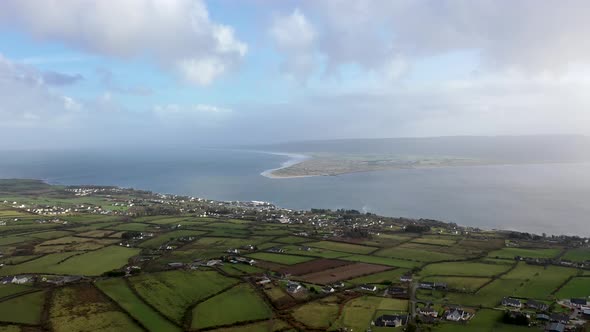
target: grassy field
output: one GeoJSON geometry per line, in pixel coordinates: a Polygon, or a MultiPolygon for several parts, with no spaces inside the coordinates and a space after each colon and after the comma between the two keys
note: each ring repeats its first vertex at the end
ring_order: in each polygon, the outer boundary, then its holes
{"type": "Polygon", "coordinates": [[[166,320],[162,315],[155,311],[134,294],[123,279],[108,279],[97,282],[96,285],[106,294],[116,302],[133,317],[136,319],[145,327],[150,331],[156,332],[163,331],[182,331],[179,327],[166,320]]]}
{"type": "Polygon", "coordinates": [[[302,255],[307,256],[325,258],[338,258],[350,255],[350,253],[335,251],[328,250],[319,248],[313,248],[309,247],[309,250],[301,250],[302,245],[287,245],[282,247],[288,255],[289,254],[302,255]]]}
{"type": "Polygon", "coordinates": [[[289,325],[281,320],[272,319],[267,321],[257,323],[242,325],[234,327],[231,327],[216,329],[212,331],[219,332],[266,332],[283,331],[296,332],[293,329],[289,330],[289,325]]]}
{"type": "Polygon", "coordinates": [[[327,297],[316,301],[308,303],[295,309],[291,314],[294,318],[303,324],[311,328],[318,329],[328,329],[335,322],[338,317],[339,305],[336,297],[327,297]]]}
{"type": "Polygon", "coordinates": [[[541,249],[537,248],[533,249],[517,248],[502,248],[502,249],[490,252],[488,256],[493,258],[512,259],[518,256],[522,257],[537,258],[552,258],[557,256],[561,251],[561,249],[541,249]]]}
{"type": "Polygon", "coordinates": [[[272,317],[272,311],[249,285],[241,284],[223,293],[198,304],[193,310],[192,328],[199,328],[199,329],[216,326],[228,325],[243,321],[251,321],[265,319],[272,317]]]}
{"type": "Polygon", "coordinates": [[[133,256],[139,253],[139,249],[133,249],[116,246],[112,246],[97,250],[85,253],[79,252],[70,252],[50,254],[39,258],[16,265],[6,266],[0,269],[0,274],[5,275],[27,273],[43,273],[62,274],[85,275],[99,275],[103,273],[120,267],[126,264],[129,257],[133,256]]]}
{"type": "Polygon", "coordinates": [[[513,295],[521,297],[533,298],[541,300],[549,298],[551,293],[566,281],[569,277],[577,274],[577,270],[568,268],[552,266],[545,267],[528,265],[524,263],[519,263],[517,267],[502,277],[502,279],[513,280],[520,280],[522,284],[513,295]]]}
{"type": "Polygon", "coordinates": [[[49,320],[53,331],[59,332],[80,331],[123,331],[136,332],[143,331],[123,312],[119,311],[117,307],[104,295],[91,285],[86,285],[82,284],[73,286],[59,288],[55,290],[52,297],[49,315],[49,320]]]}
{"type": "Polygon", "coordinates": [[[478,311],[472,320],[465,324],[446,322],[439,325],[433,328],[433,331],[440,332],[505,332],[537,331],[528,327],[509,325],[501,323],[502,311],[484,309],[478,311]]]}
{"type": "Polygon", "coordinates": [[[396,311],[408,311],[408,301],[393,299],[368,296],[362,296],[362,297],[354,299],[346,303],[340,316],[330,329],[333,330],[345,327],[355,331],[363,331],[370,327],[370,324],[377,310],[396,311]]]}
{"type": "Polygon", "coordinates": [[[478,289],[482,286],[491,281],[491,278],[479,277],[445,277],[438,276],[434,277],[427,277],[420,280],[425,281],[447,283],[449,289],[472,292],[478,289]]]}
{"type": "Polygon", "coordinates": [[[204,233],[203,231],[191,230],[178,230],[174,231],[168,232],[153,238],[145,241],[140,244],[139,247],[146,248],[156,248],[171,240],[171,239],[175,239],[180,237],[191,236],[196,236],[200,235],[204,233]]]}
{"type": "Polygon", "coordinates": [[[569,281],[554,295],[559,299],[580,298],[585,298],[590,297],[590,277],[581,277],[577,278],[574,278],[569,281]]]}
{"type": "Polygon", "coordinates": [[[382,257],[386,257],[417,261],[424,262],[433,262],[447,260],[455,260],[466,259],[460,256],[438,251],[431,246],[429,246],[431,250],[426,250],[415,248],[411,248],[400,246],[399,247],[389,248],[378,251],[374,255],[382,257]]]}
{"type": "Polygon", "coordinates": [[[8,300],[0,302],[0,321],[5,322],[29,324],[35,325],[40,323],[41,315],[45,298],[45,292],[41,291],[24,295],[8,300]]]}
{"type": "Polygon", "coordinates": [[[424,236],[424,237],[417,238],[410,241],[414,243],[427,244],[443,246],[451,246],[457,243],[457,238],[439,237],[424,236]]]}
{"type": "Polygon", "coordinates": [[[308,238],[292,236],[286,236],[284,237],[280,237],[273,240],[276,242],[290,244],[296,244],[306,242],[310,241],[309,240],[308,238]]]}
{"type": "Polygon", "coordinates": [[[297,256],[293,255],[281,254],[265,252],[260,252],[246,255],[256,260],[262,260],[282,264],[291,265],[308,261],[309,261],[315,258],[311,257],[297,256]]]}
{"type": "Polygon", "coordinates": [[[99,275],[105,272],[122,267],[123,265],[127,264],[129,258],[138,254],[140,250],[136,248],[128,248],[117,246],[111,246],[72,257],[59,264],[53,266],[50,270],[51,273],[71,274],[77,274],[93,276],[94,275],[99,275]]]}
{"type": "Polygon", "coordinates": [[[364,255],[354,255],[348,256],[339,258],[339,259],[351,261],[369,263],[382,265],[393,266],[391,267],[411,268],[416,267],[422,265],[423,263],[415,261],[411,261],[402,259],[398,259],[383,257],[364,255]]]}
{"type": "Polygon", "coordinates": [[[318,242],[314,242],[306,244],[307,246],[325,249],[334,251],[338,251],[350,253],[355,254],[368,254],[378,249],[378,248],[374,247],[364,246],[354,244],[338,242],[328,241],[320,241],[318,242]]]}
{"type": "Polygon", "coordinates": [[[581,262],[590,261],[590,248],[578,248],[574,249],[571,249],[566,252],[563,256],[562,258],[568,260],[576,262],[581,262]]]}
{"type": "Polygon", "coordinates": [[[436,275],[443,276],[447,275],[454,276],[466,276],[489,277],[505,272],[511,267],[509,265],[489,264],[474,262],[446,262],[444,263],[440,263],[430,264],[423,268],[419,275],[423,276],[436,275]]]}
{"type": "Polygon", "coordinates": [[[23,292],[28,291],[32,289],[32,287],[27,285],[9,284],[0,284],[0,298],[6,297],[9,296],[23,292]]]}
{"type": "Polygon", "coordinates": [[[28,236],[35,238],[42,239],[52,239],[70,235],[73,233],[69,231],[63,231],[57,230],[55,231],[50,231],[40,232],[28,234],[28,236]]]}
{"type": "Polygon", "coordinates": [[[138,231],[140,232],[145,231],[152,226],[148,224],[142,223],[124,223],[122,224],[118,224],[114,226],[113,226],[109,228],[113,230],[126,231],[138,231]]]}
{"type": "Polygon", "coordinates": [[[184,272],[186,271],[171,271],[137,276],[130,279],[132,286],[143,299],[156,308],[163,314],[180,324],[183,322],[183,318],[186,311],[192,304],[235,284],[238,281],[223,276],[216,272],[212,271],[184,272]]]}
{"type": "Polygon", "coordinates": [[[377,273],[349,280],[350,283],[357,284],[382,284],[390,282],[395,283],[399,282],[399,277],[406,273],[410,270],[402,268],[398,268],[391,270],[377,273]]]}

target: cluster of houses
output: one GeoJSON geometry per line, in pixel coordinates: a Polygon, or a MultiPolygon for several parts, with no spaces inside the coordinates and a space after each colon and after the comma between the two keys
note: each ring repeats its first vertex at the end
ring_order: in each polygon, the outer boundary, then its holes
{"type": "Polygon", "coordinates": [[[545,330],[553,332],[562,332],[567,331],[572,319],[577,319],[582,321],[586,321],[590,320],[590,304],[587,299],[579,298],[575,298],[558,301],[561,306],[571,309],[572,315],[561,313],[548,313],[549,305],[535,300],[530,299],[525,302],[515,298],[505,297],[500,304],[511,309],[510,314],[515,315],[520,315],[525,321],[530,322],[533,318],[530,313],[521,311],[519,309],[528,309],[536,312],[534,319],[540,323],[545,324],[545,330]]]}
{"type": "Polygon", "coordinates": [[[16,275],[14,276],[7,276],[0,279],[0,284],[17,284],[21,285],[23,284],[32,283],[34,280],[34,276],[28,275],[16,275]]]}
{"type": "Polygon", "coordinates": [[[418,318],[421,322],[428,323],[433,323],[439,320],[443,320],[455,322],[463,322],[471,320],[475,315],[474,311],[465,309],[459,306],[452,306],[446,307],[441,315],[439,315],[439,311],[434,308],[430,303],[425,306],[417,309],[418,318]]]}

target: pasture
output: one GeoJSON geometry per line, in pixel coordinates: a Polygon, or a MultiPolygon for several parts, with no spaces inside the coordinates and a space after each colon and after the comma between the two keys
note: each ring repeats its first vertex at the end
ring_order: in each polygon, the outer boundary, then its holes
{"type": "Polygon", "coordinates": [[[170,271],[141,275],[136,277],[130,278],[131,285],[144,300],[151,305],[156,308],[164,315],[176,322],[182,324],[186,310],[194,303],[235,284],[236,280],[225,277],[214,271],[199,271],[195,272],[177,271],[170,271]]]}
{"type": "Polygon", "coordinates": [[[240,284],[223,293],[198,304],[192,311],[192,320],[191,327],[199,329],[233,324],[238,322],[247,321],[255,321],[272,317],[272,311],[250,286],[244,284],[240,284]]]}
{"type": "Polygon", "coordinates": [[[281,254],[266,252],[257,252],[259,253],[248,254],[247,256],[256,260],[262,260],[281,264],[290,265],[296,264],[312,260],[312,257],[300,256],[291,255],[285,254],[281,254]]]}

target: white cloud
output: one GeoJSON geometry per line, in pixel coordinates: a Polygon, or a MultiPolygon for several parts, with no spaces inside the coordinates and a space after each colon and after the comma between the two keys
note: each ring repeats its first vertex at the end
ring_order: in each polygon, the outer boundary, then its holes
{"type": "Polygon", "coordinates": [[[310,23],[320,26],[315,51],[321,53],[329,73],[337,72],[342,65],[355,64],[366,70],[383,70],[389,67],[391,59],[401,56],[409,62],[416,58],[435,56],[457,51],[474,51],[480,55],[482,68],[493,70],[513,68],[532,74],[546,71],[561,74],[572,65],[590,62],[590,43],[586,42],[590,26],[590,2],[583,0],[572,0],[560,2],[542,1],[483,0],[478,1],[430,0],[396,1],[354,0],[324,0],[302,2],[303,10],[315,19],[310,23]]]}
{"type": "Polygon", "coordinates": [[[247,52],[247,44],[237,39],[232,28],[212,21],[202,0],[122,0],[117,2],[94,0],[81,1],[77,0],[4,0],[0,5],[0,22],[15,25],[27,31],[38,39],[63,42],[71,46],[90,52],[122,58],[148,56],[153,58],[163,67],[178,72],[190,82],[202,85],[209,84],[238,65],[247,52]]]}
{"type": "Polygon", "coordinates": [[[270,29],[270,34],[277,48],[285,57],[282,67],[283,71],[291,75],[296,79],[300,81],[305,81],[313,71],[315,66],[315,60],[314,50],[317,34],[315,29],[305,16],[299,9],[295,9],[291,14],[287,15],[276,16],[270,29]]]}
{"type": "Polygon", "coordinates": [[[16,63],[0,54],[0,127],[10,128],[42,125],[46,126],[69,123],[74,112],[80,111],[83,107],[80,102],[71,97],[58,94],[52,91],[46,84],[43,78],[43,73],[33,67],[16,63]]]}
{"type": "Polygon", "coordinates": [[[158,105],[154,106],[153,111],[157,114],[161,116],[165,116],[176,115],[181,114],[186,115],[213,114],[218,114],[229,113],[233,111],[228,108],[221,107],[213,105],[203,104],[188,105],[168,104],[166,105],[158,105]]]}

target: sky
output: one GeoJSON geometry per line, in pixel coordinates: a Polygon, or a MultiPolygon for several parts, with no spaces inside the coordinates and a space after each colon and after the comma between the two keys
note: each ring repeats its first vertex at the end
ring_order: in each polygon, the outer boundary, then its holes
{"type": "Polygon", "coordinates": [[[305,1],[235,0],[1,0],[0,5],[0,149],[71,148],[162,146],[206,146],[266,143],[314,139],[483,135],[590,134],[590,19],[590,2],[582,0],[549,1],[523,0],[311,0],[305,1]]]}

